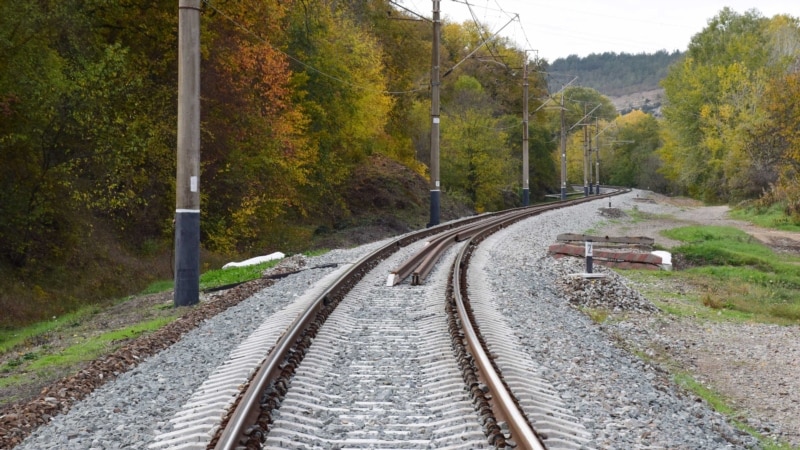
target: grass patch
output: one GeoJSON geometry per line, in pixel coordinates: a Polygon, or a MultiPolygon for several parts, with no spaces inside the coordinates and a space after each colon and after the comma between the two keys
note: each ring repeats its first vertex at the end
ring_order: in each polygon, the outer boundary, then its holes
{"type": "Polygon", "coordinates": [[[608,319],[609,315],[609,311],[604,309],[582,308],[585,313],[589,316],[592,321],[598,324],[602,324],[608,319]]]}
{"type": "Polygon", "coordinates": [[[236,267],[225,269],[210,270],[201,275],[200,280],[200,288],[201,290],[214,288],[231,284],[244,282],[260,278],[264,270],[275,266],[280,260],[275,260],[244,267],[236,267]]]}
{"type": "Polygon", "coordinates": [[[675,292],[647,292],[648,297],[660,302],[659,307],[673,314],[699,316],[714,320],[754,321],[784,324],[800,324],[800,257],[776,253],[747,234],[735,228],[711,226],[689,226],[662,231],[666,237],[684,242],[672,250],[676,257],[687,265],[682,271],[643,273],[634,276],[644,279],[662,278],[691,285],[691,293],[682,294],[676,303],[675,292]]]}
{"type": "Polygon", "coordinates": [[[158,293],[166,291],[173,289],[174,285],[174,280],[159,280],[148,285],[139,295],[146,295],[158,293]]]}
{"type": "Polygon", "coordinates": [[[0,388],[18,384],[22,384],[29,380],[25,374],[36,374],[69,368],[83,362],[92,360],[105,353],[111,351],[120,346],[122,342],[135,338],[143,334],[157,330],[176,319],[179,315],[175,314],[171,316],[161,317],[122,329],[109,332],[90,338],[84,341],[66,348],[56,354],[46,354],[42,355],[30,353],[8,361],[0,367],[0,373],[6,373],[12,370],[24,372],[0,379],[0,388]]]}
{"type": "Polygon", "coordinates": [[[35,341],[37,337],[57,329],[64,328],[80,322],[85,318],[99,311],[99,306],[87,306],[76,311],[63,315],[59,317],[55,317],[51,320],[37,323],[27,327],[12,330],[6,329],[0,329],[0,354],[7,352],[12,348],[21,344],[27,341],[35,341]]]}
{"type": "Polygon", "coordinates": [[[785,211],[786,207],[785,203],[776,203],[766,208],[751,206],[734,209],[728,214],[733,218],[750,222],[763,227],[791,231],[796,231],[800,232],[800,224],[790,216],[786,215],[785,211]]]}
{"type": "Polygon", "coordinates": [[[723,414],[730,416],[734,415],[735,411],[726,403],[725,399],[715,392],[704,386],[693,378],[690,374],[683,372],[673,374],[673,379],[675,383],[694,393],[696,395],[704,400],[715,410],[723,414]]]}
{"type": "Polygon", "coordinates": [[[303,253],[306,257],[314,257],[323,255],[329,252],[330,250],[331,249],[323,248],[319,248],[321,249],[316,249],[308,251],[303,253]]]}
{"type": "Polygon", "coordinates": [[[588,235],[594,235],[599,234],[599,230],[601,230],[610,225],[619,223],[619,220],[603,220],[596,223],[593,227],[588,229],[583,232],[583,234],[588,235]]]}
{"type": "Polygon", "coordinates": [[[674,217],[673,215],[669,214],[659,214],[642,211],[638,207],[638,205],[634,205],[632,209],[624,211],[631,219],[631,223],[636,224],[647,220],[662,219],[670,219],[674,217]]]}
{"type": "MultiPolygon", "coordinates": [[[[280,260],[274,260],[255,265],[240,267],[234,267],[226,269],[217,269],[207,271],[200,276],[200,290],[211,289],[232,284],[240,283],[260,278],[264,270],[275,266],[280,260]]],[[[174,288],[174,280],[161,280],[151,284],[140,294],[144,295],[163,292],[174,288]]]]}

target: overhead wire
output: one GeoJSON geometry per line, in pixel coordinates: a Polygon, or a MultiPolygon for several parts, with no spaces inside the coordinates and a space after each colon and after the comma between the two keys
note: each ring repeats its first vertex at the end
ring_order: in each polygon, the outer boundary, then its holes
{"type": "Polygon", "coordinates": [[[393,5],[406,11],[411,14],[421,18],[421,19],[426,21],[431,22],[431,20],[400,4],[398,3],[393,0],[388,0],[389,3],[393,5]]]}
{"type": "MultiPolygon", "coordinates": [[[[466,0],[464,2],[467,6],[469,10],[474,23],[481,39],[485,42],[488,40],[484,36],[484,27],[477,18],[471,4],[466,0]]],[[[495,52],[497,50],[495,45],[492,40],[491,44],[487,43],[486,47],[489,52],[494,60],[498,62],[503,63],[499,59],[495,52]]]]}
{"type": "Polygon", "coordinates": [[[236,20],[212,4],[210,0],[203,0],[203,3],[209,8],[220,15],[227,20],[246,33],[257,39],[279,53],[298,64],[325,77],[333,80],[345,85],[367,92],[375,92],[392,95],[397,95],[408,94],[425,91],[429,88],[425,87],[410,90],[400,91],[382,90],[374,89],[361,85],[356,84],[327,73],[277,48],[264,38],[236,20]]]}

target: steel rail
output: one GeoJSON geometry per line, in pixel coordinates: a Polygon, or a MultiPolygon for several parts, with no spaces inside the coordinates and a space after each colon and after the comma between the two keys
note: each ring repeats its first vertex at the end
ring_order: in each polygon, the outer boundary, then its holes
{"type": "Polygon", "coordinates": [[[498,220],[492,225],[479,225],[472,228],[481,229],[469,238],[454,260],[452,271],[452,293],[463,336],[464,343],[472,357],[478,377],[487,385],[491,407],[495,412],[495,417],[505,417],[515,448],[525,450],[547,450],[545,445],[519,407],[516,400],[506,386],[483,345],[476,326],[473,326],[471,315],[467,308],[466,270],[469,255],[476,244],[487,236],[512,223],[530,216],[537,215],[543,212],[614,195],[624,192],[622,189],[614,192],[587,198],[571,200],[552,205],[533,208],[511,215],[504,220],[498,220]]]}
{"type": "Polygon", "coordinates": [[[454,263],[452,277],[453,293],[465,343],[472,357],[480,377],[486,384],[492,397],[492,408],[498,410],[506,420],[511,436],[517,448],[523,450],[546,450],[545,446],[521,411],[517,406],[512,394],[507,390],[499,374],[494,370],[491,360],[483,348],[467,311],[462,293],[462,262],[465,258],[466,253],[472,243],[471,238],[461,250],[454,263]]]}
{"type": "MultiPolygon", "coordinates": [[[[446,234],[448,235],[442,239],[425,247],[425,256],[413,269],[411,285],[421,285],[424,280],[435,265],[438,260],[440,255],[457,241],[458,230],[446,234]]],[[[402,281],[402,279],[396,281],[402,281]]]]}
{"type": "Polygon", "coordinates": [[[451,233],[438,237],[422,248],[392,271],[387,281],[388,286],[398,285],[410,275],[412,276],[412,285],[420,285],[431,271],[441,256],[453,243],[464,241],[488,228],[494,227],[496,223],[508,223],[543,211],[595,200],[626,192],[628,188],[607,187],[615,190],[605,194],[539,205],[516,208],[488,214],[482,216],[485,220],[475,223],[474,221],[457,226],[452,233],[455,233],[455,240],[452,239],[451,233]]]}
{"type": "Polygon", "coordinates": [[[372,265],[385,258],[401,248],[421,239],[446,231],[463,224],[484,220],[487,215],[470,217],[414,232],[391,242],[363,257],[336,280],[304,310],[281,337],[266,357],[261,366],[249,383],[247,388],[238,400],[237,406],[228,416],[227,423],[221,431],[214,447],[215,450],[232,450],[238,448],[248,426],[256,422],[255,418],[260,414],[260,400],[264,391],[278,379],[283,370],[284,363],[305,331],[322,314],[325,307],[336,301],[336,297],[347,293],[350,287],[360,280],[372,265]]]}
{"type": "Polygon", "coordinates": [[[438,248],[442,242],[453,239],[460,228],[452,229],[434,238],[416,252],[402,264],[390,272],[390,278],[386,284],[392,286],[398,284],[411,275],[414,270],[427,258],[434,248],[438,248]]]}
{"type": "Polygon", "coordinates": [[[390,277],[386,284],[393,286],[400,283],[410,275],[412,276],[412,285],[418,285],[422,283],[438,261],[441,254],[453,244],[467,239],[480,230],[492,226],[499,221],[507,220],[507,216],[531,211],[531,207],[515,209],[492,213],[482,216],[482,220],[476,222],[474,221],[459,225],[448,232],[430,241],[426,246],[422,248],[396,268],[390,272],[390,277]]]}
{"type": "MultiPolygon", "coordinates": [[[[421,239],[475,222],[516,211],[531,210],[536,208],[526,207],[462,219],[415,232],[394,240],[360,259],[341,276],[304,310],[281,337],[266,357],[261,366],[249,383],[247,388],[237,401],[237,405],[227,418],[227,423],[221,431],[213,447],[216,450],[232,450],[240,447],[240,441],[245,434],[247,427],[257,421],[253,418],[260,414],[260,400],[263,394],[278,378],[284,370],[285,362],[306,331],[320,316],[328,306],[334,307],[336,302],[356,283],[360,280],[373,265],[401,248],[421,239]]],[[[564,202],[573,204],[582,200],[564,202]]],[[[446,232],[445,235],[455,235],[456,233],[446,232]]],[[[604,196],[595,196],[590,199],[600,198],[604,196]]]]}

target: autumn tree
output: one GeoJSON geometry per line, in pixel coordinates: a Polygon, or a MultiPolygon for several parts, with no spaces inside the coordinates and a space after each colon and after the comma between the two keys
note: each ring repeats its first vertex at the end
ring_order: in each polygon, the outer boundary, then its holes
{"type": "Polygon", "coordinates": [[[709,22],[708,26],[694,37],[684,59],[672,68],[663,83],[668,102],[663,111],[666,121],[665,144],[661,152],[664,164],[663,173],[693,196],[709,201],[734,201],[756,197],[774,181],[776,171],[764,166],[770,154],[761,144],[755,145],[752,138],[767,126],[764,95],[771,85],[783,77],[797,57],[797,21],[783,16],[767,19],[753,9],[741,15],[726,7],[709,22]]]}
{"type": "Polygon", "coordinates": [[[307,3],[303,8],[294,8],[289,17],[287,51],[296,58],[291,68],[295,74],[293,78],[294,94],[309,120],[308,135],[317,148],[318,162],[310,175],[309,196],[315,199],[315,213],[332,224],[349,213],[339,191],[349,176],[353,167],[373,152],[386,152],[391,145],[386,130],[393,101],[388,92],[388,85],[380,46],[376,38],[365,31],[345,10],[338,8],[336,3],[320,0],[307,3]]]}

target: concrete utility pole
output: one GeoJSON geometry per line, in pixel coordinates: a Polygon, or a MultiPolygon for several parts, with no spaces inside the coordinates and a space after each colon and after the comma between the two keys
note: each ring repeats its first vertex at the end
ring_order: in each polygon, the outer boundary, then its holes
{"type": "Polygon", "coordinates": [[[561,153],[561,200],[566,200],[567,196],[566,163],[566,129],[565,116],[564,97],[564,93],[561,94],[561,135],[560,139],[561,153]]]}
{"type": "Polygon", "coordinates": [[[200,16],[201,0],[179,0],[179,45],[178,90],[177,161],[175,235],[174,306],[193,305],[199,303],[199,268],[200,203],[199,186],[200,160],[200,16]]]}
{"type": "Polygon", "coordinates": [[[525,53],[525,59],[523,67],[523,175],[523,181],[522,200],[523,206],[528,206],[530,202],[529,177],[529,128],[528,97],[529,84],[528,79],[528,71],[527,50],[525,53]]]}
{"type": "Polygon", "coordinates": [[[583,121],[584,138],[583,155],[584,182],[584,196],[588,197],[589,193],[588,188],[588,153],[590,145],[590,140],[588,130],[588,124],[589,123],[585,122],[586,116],[586,106],[584,103],[584,111],[585,115],[583,121]]]}
{"type": "Polygon", "coordinates": [[[440,81],[440,56],[439,52],[441,28],[440,13],[440,0],[432,0],[433,6],[433,34],[432,57],[431,84],[431,155],[430,168],[431,174],[430,197],[430,218],[429,227],[438,225],[440,221],[440,186],[439,155],[440,101],[439,97],[440,81]]]}
{"type": "Polygon", "coordinates": [[[595,127],[597,132],[595,140],[595,177],[596,187],[595,192],[598,196],[600,193],[600,156],[599,158],[600,141],[599,120],[596,116],[596,120],[595,127]]]}

